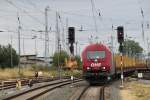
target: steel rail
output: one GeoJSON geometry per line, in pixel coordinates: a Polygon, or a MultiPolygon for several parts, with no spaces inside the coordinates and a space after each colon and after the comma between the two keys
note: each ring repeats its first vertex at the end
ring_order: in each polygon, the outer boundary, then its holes
{"type": "MultiPolygon", "coordinates": [[[[20,85],[24,86],[28,85],[30,79],[32,79],[35,85],[35,83],[37,83],[48,82],[57,80],[60,79],[56,77],[54,78],[44,78],[42,77],[41,79],[41,77],[37,79],[33,78],[25,79],[21,79],[21,83],[23,83],[20,85]]],[[[3,87],[1,84],[0,87],[0,91],[3,90],[14,88],[16,87],[16,82],[14,81],[10,82],[4,82],[4,83],[3,87]]],[[[69,77],[65,77],[62,79],[69,79],[69,77]]]]}
{"type": "Polygon", "coordinates": [[[83,95],[88,89],[90,86],[89,85],[85,87],[79,96],[76,100],[80,100],[83,95]]]}
{"type": "MultiPolygon", "coordinates": [[[[31,97],[26,100],[32,100],[37,98],[53,90],[62,86],[64,86],[72,83],[73,82],[68,82],[66,83],[65,83],[58,85],[55,86],[42,92],[31,97]]],[[[84,80],[77,80],[75,81],[74,82],[74,83],[79,82],[84,80]]]]}
{"type": "Polygon", "coordinates": [[[100,98],[99,96],[100,100],[105,100],[105,93],[104,92],[105,86],[104,86],[100,88],[100,98]]]}
{"type": "MultiPolygon", "coordinates": [[[[43,88],[55,85],[60,84],[65,82],[69,82],[71,80],[66,80],[64,81],[63,81],[51,83],[41,86],[34,88],[33,88],[29,90],[27,90],[17,94],[4,98],[3,100],[8,100],[16,98],[22,95],[24,95],[30,92],[35,92],[33,91],[39,90],[43,88]]],[[[70,83],[72,83],[71,81],[70,83]]],[[[76,78],[76,80],[77,80],[77,79],[76,78]]],[[[42,93],[41,92],[41,94],[42,94],[42,93]]],[[[36,96],[35,95],[35,97],[36,97],[36,96]]]]}

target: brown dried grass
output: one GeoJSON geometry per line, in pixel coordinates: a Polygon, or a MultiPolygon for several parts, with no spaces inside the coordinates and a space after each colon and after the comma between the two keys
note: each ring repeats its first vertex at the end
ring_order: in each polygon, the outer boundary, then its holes
{"type": "MultiPolygon", "coordinates": [[[[26,68],[21,68],[20,71],[21,74],[19,76],[19,68],[12,68],[0,69],[0,79],[3,80],[12,79],[16,78],[20,78],[21,76],[21,78],[34,76],[35,72],[32,67],[24,67],[26,68]]],[[[42,70],[43,74],[42,76],[49,77],[55,77],[59,76],[59,72],[56,70],[42,70]]],[[[61,72],[62,76],[68,76],[72,75],[77,76],[81,75],[81,71],[71,71],[67,70],[69,71],[63,71],[61,72]]]]}
{"type": "Polygon", "coordinates": [[[134,81],[132,82],[127,84],[127,87],[131,90],[132,94],[132,95],[137,97],[137,100],[150,100],[150,84],[146,84],[140,83],[136,81],[134,81]]]}

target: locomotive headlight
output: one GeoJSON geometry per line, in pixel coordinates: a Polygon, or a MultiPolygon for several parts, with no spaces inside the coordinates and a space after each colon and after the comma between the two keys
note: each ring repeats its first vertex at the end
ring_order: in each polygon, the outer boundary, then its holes
{"type": "Polygon", "coordinates": [[[105,68],[107,67],[102,67],[103,70],[107,69],[105,68]]]}
{"type": "Polygon", "coordinates": [[[90,70],[90,67],[87,67],[87,70],[90,70]]]}

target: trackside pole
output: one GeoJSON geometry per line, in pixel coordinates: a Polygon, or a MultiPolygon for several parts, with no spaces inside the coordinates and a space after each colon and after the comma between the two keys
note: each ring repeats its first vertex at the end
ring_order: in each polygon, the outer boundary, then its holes
{"type": "Polygon", "coordinates": [[[121,61],[120,60],[121,68],[121,86],[120,86],[122,89],[123,85],[123,49],[124,45],[123,47],[124,39],[124,27],[122,26],[118,26],[117,29],[117,33],[118,43],[120,44],[119,48],[121,61]]]}
{"type": "Polygon", "coordinates": [[[121,52],[120,54],[121,60],[120,64],[121,62],[121,86],[119,87],[123,88],[124,87],[123,84],[123,77],[124,79],[123,70],[123,57],[121,52]]]}
{"type": "Polygon", "coordinates": [[[2,87],[1,88],[2,92],[2,96],[4,92],[4,81],[3,80],[1,81],[2,87]]]}
{"type": "Polygon", "coordinates": [[[75,77],[71,76],[71,86],[69,87],[73,87],[73,82],[74,78],[75,77]]]}

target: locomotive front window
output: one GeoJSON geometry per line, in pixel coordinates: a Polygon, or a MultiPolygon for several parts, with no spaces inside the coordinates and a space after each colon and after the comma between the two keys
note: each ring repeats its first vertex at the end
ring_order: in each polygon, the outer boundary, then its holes
{"type": "Polygon", "coordinates": [[[99,59],[105,58],[105,51],[88,51],[87,54],[87,59],[98,59],[101,58],[99,59]]]}

